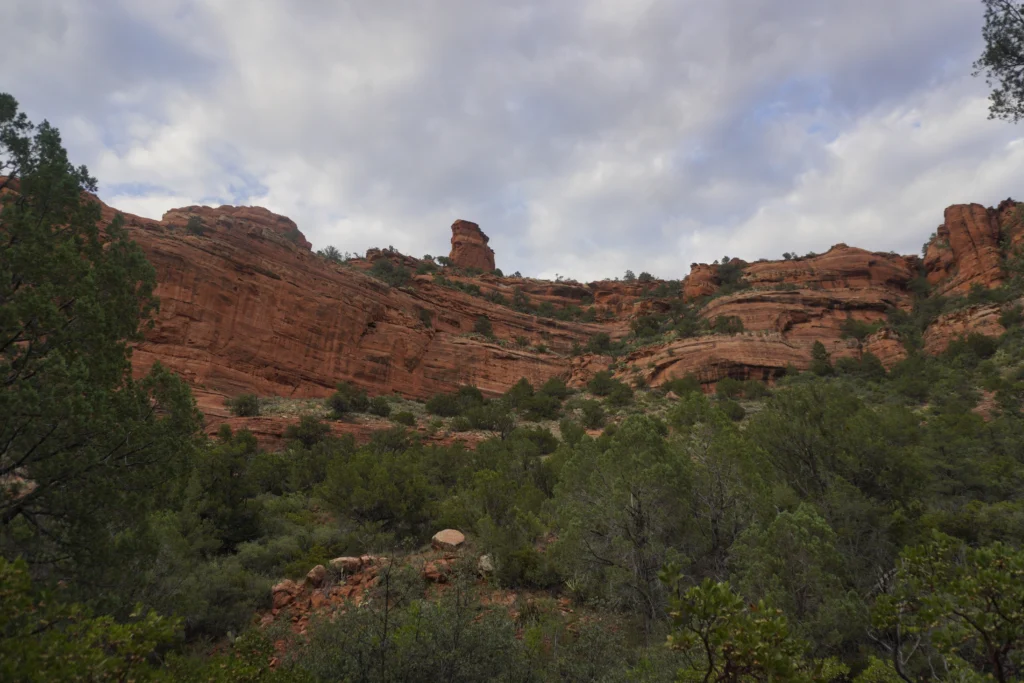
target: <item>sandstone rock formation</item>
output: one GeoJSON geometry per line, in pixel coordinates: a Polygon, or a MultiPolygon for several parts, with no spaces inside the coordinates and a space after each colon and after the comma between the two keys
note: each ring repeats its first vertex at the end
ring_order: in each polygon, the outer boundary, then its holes
{"type": "Polygon", "coordinates": [[[1000,226],[997,210],[989,210],[979,204],[955,205],[945,209],[945,223],[936,230],[936,238],[929,243],[924,257],[929,282],[935,286],[937,295],[964,294],[975,284],[988,288],[1001,284],[1004,277],[1000,247],[1000,226]]]}
{"type": "Polygon", "coordinates": [[[686,300],[692,300],[711,295],[717,291],[719,286],[719,280],[716,266],[693,263],[690,272],[684,280],[683,295],[686,300]]]}
{"type": "MultiPolygon", "coordinates": [[[[578,387],[612,363],[608,356],[569,354],[599,332],[624,338],[636,316],[664,312],[679,302],[650,296],[661,283],[548,281],[493,276],[494,255],[477,224],[457,220],[452,229],[452,258],[457,266],[483,269],[484,275],[446,272],[447,283],[480,291],[477,297],[422,273],[405,285],[393,288],[371,276],[372,263],[384,257],[414,272],[422,262],[388,250],[371,250],[364,260],[337,265],[317,256],[293,221],[257,207],[191,207],[171,210],[159,221],[126,215],[126,226],[156,268],[161,306],[153,327],[134,350],[133,363],[140,374],[158,361],[189,380],[214,433],[219,423],[251,428],[264,445],[279,443],[285,428],[299,418],[233,418],[222,405],[225,397],[252,391],[262,396],[323,397],[340,381],[349,381],[375,395],[394,392],[418,400],[471,383],[491,396],[503,392],[524,376],[536,385],[555,375],[578,387]],[[513,310],[512,300],[525,296],[531,305],[588,310],[588,322],[553,319],[513,310]],[[473,334],[474,322],[485,315],[494,329],[493,339],[473,334]]],[[[667,342],[639,349],[620,362],[620,377],[641,376],[653,385],[693,372],[709,387],[725,376],[771,380],[791,365],[806,369],[814,341],[822,341],[835,358],[871,352],[889,366],[905,356],[901,339],[886,328],[859,343],[843,335],[846,319],[881,324],[891,308],[910,309],[914,282],[924,272],[938,294],[964,293],[974,284],[991,288],[1004,280],[1005,246],[1024,243],[1024,210],[1009,199],[993,210],[974,205],[951,206],[924,259],[837,245],[820,256],[781,261],[738,262],[746,288],[708,301],[700,314],[711,321],[720,316],[740,318],[745,332],[734,336],[712,335],[667,342]]],[[[937,322],[925,335],[926,350],[938,353],[955,337],[973,330],[998,334],[998,310],[991,308],[959,313],[937,322]]],[[[695,263],[681,285],[683,298],[690,301],[719,292],[718,267],[695,263]]],[[[332,423],[332,429],[363,439],[382,426],[371,421],[332,423]]],[[[103,206],[107,221],[115,210],[103,206]]]]}
{"type": "Polygon", "coordinates": [[[1004,333],[1005,329],[999,320],[1002,311],[1000,306],[994,305],[982,305],[960,310],[941,316],[924,332],[923,339],[925,352],[931,354],[939,354],[946,350],[951,341],[967,334],[976,333],[995,337],[1004,333]]]}
{"type": "MultiPolygon", "coordinates": [[[[406,396],[421,399],[471,383],[491,394],[500,393],[524,375],[535,383],[568,372],[568,360],[563,357],[574,342],[583,342],[599,328],[546,319],[517,312],[460,291],[434,285],[426,275],[407,289],[392,288],[355,268],[328,262],[309,252],[309,244],[290,221],[262,209],[246,207],[189,207],[168,212],[160,222],[126,215],[126,226],[156,269],[161,306],[152,329],[132,357],[138,373],[145,372],[156,360],[180,374],[214,403],[247,390],[262,395],[313,397],[329,395],[337,381],[348,380],[377,394],[396,390],[406,396]],[[549,349],[543,353],[467,336],[481,314],[490,318],[497,339],[526,338],[549,349]],[[203,220],[204,234],[189,234],[184,227],[194,214],[203,220]]],[[[108,221],[115,211],[104,206],[108,221]]]]}
{"type": "Polygon", "coordinates": [[[455,266],[462,268],[476,268],[488,273],[495,269],[494,251],[488,246],[489,239],[480,229],[479,225],[470,221],[458,220],[452,224],[451,251],[449,257],[455,266]]]}

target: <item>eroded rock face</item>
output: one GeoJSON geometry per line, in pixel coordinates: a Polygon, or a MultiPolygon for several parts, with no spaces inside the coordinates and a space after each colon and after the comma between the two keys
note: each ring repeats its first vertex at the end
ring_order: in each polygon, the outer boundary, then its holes
{"type": "Polygon", "coordinates": [[[458,220],[451,226],[452,232],[450,258],[455,266],[462,268],[474,268],[489,272],[495,269],[494,251],[488,245],[489,239],[480,229],[479,225],[470,221],[458,220]]]}
{"type": "Polygon", "coordinates": [[[432,285],[429,276],[422,276],[408,289],[392,288],[357,269],[330,263],[310,252],[305,238],[293,231],[294,223],[261,209],[192,207],[171,211],[159,222],[128,215],[126,225],[157,271],[160,310],[145,342],[135,349],[133,363],[140,374],[158,360],[203,391],[226,397],[249,391],[262,395],[313,397],[327,396],[338,381],[351,381],[375,394],[395,392],[420,399],[472,383],[491,395],[503,392],[523,376],[535,383],[569,372],[566,354],[574,342],[585,342],[596,327],[528,316],[454,289],[432,285]],[[489,317],[497,339],[509,340],[522,336],[549,349],[515,348],[469,334],[480,315],[489,317]],[[202,217],[204,234],[189,234],[184,227],[192,215],[202,217]]]}
{"type": "Polygon", "coordinates": [[[943,315],[924,332],[923,339],[925,352],[933,355],[943,353],[952,341],[962,336],[972,333],[976,333],[994,337],[1002,335],[1006,330],[999,321],[1002,310],[1000,306],[994,305],[983,305],[969,308],[943,315]]]}
{"type": "MultiPolygon", "coordinates": [[[[788,364],[805,371],[810,365],[809,344],[791,343],[778,334],[728,336],[716,335],[679,340],[660,346],[644,348],[627,357],[626,362],[640,368],[640,375],[650,386],[659,386],[667,381],[693,374],[702,384],[712,384],[725,377],[770,381],[784,374],[788,364]]],[[[619,378],[626,379],[637,376],[623,371],[619,378]]]]}
{"type": "Polygon", "coordinates": [[[839,243],[825,253],[814,257],[789,260],[757,262],[750,265],[744,270],[744,277],[754,288],[793,285],[802,288],[833,290],[838,289],[861,289],[867,287],[882,288],[896,292],[905,290],[910,281],[916,276],[915,270],[919,259],[890,253],[873,252],[839,243]]]}
{"type": "Polygon", "coordinates": [[[719,288],[718,270],[716,266],[705,264],[693,263],[689,275],[684,279],[683,288],[683,298],[689,301],[714,294],[719,288]]]}
{"type": "Polygon", "coordinates": [[[925,257],[925,261],[929,282],[936,286],[936,295],[966,294],[974,284],[989,288],[997,286],[1004,280],[1003,260],[1000,248],[1000,225],[997,210],[990,210],[978,204],[949,206],[945,212],[945,222],[936,232],[936,239],[929,244],[925,257]]]}
{"type": "MultiPolygon", "coordinates": [[[[675,302],[649,295],[661,283],[548,281],[492,276],[493,254],[478,226],[462,220],[453,224],[453,258],[458,265],[485,270],[484,276],[449,275],[452,282],[479,287],[480,297],[435,283],[431,275],[415,275],[406,287],[391,287],[368,275],[374,261],[384,257],[414,272],[420,261],[389,251],[374,252],[358,263],[333,264],[311,253],[309,243],[291,220],[256,207],[187,207],[167,212],[160,222],[126,215],[126,226],[156,268],[161,308],[145,341],[134,350],[133,364],[140,374],[158,360],[191,382],[212,434],[220,423],[252,429],[264,446],[279,445],[284,429],[299,418],[233,418],[223,407],[224,398],[248,391],[264,396],[323,397],[340,381],[350,381],[376,395],[394,392],[418,400],[471,383],[491,396],[505,391],[523,376],[537,385],[556,375],[577,388],[611,364],[609,356],[571,355],[569,350],[601,331],[616,339],[628,335],[631,322],[640,315],[666,312],[675,302]],[[508,305],[519,292],[534,305],[592,307],[588,323],[556,320],[518,312],[508,305]],[[477,318],[486,315],[494,331],[493,340],[472,333],[477,318]]],[[[822,341],[835,358],[871,351],[889,367],[904,356],[901,340],[885,329],[860,343],[843,337],[847,317],[869,323],[883,321],[890,309],[911,307],[910,284],[922,269],[921,259],[837,245],[821,256],[783,261],[737,262],[749,287],[711,300],[700,314],[712,321],[719,316],[740,318],[745,332],[734,336],[712,335],[643,348],[625,360],[653,385],[693,372],[709,387],[725,376],[771,380],[790,366],[808,368],[812,343],[822,341]]],[[[1003,278],[999,239],[1024,241],[1024,216],[1019,205],[1009,200],[991,211],[975,205],[952,207],[922,263],[938,292],[961,292],[976,283],[994,287],[1003,278]]],[[[939,321],[926,335],[926,349],[938,353],[954,336],[971,331],[998,334],[998,312],[975,312],[939,321]]],[[[683,286],[683,296],[690,301],[719,291],[718,267],[695,263],[683,286]]],[[[350,433],[362,440],[383,426],[370,421],[331,423],[337,433],[350,433]]],[[[103,206],[108,221],[115,211],[103,206]]]]}

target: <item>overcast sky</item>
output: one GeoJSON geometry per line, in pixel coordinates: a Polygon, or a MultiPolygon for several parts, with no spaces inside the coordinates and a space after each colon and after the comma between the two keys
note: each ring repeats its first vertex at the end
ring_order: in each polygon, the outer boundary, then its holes
{"type": "Polygon", "coordinates": [[[7,58],[0,89],[14,94],[33,120],[48,119],[60,128],[75,162],[88,164],[107,204],[156,219],[169,208],[192,204],[256,204],[293,218],[316,248],[331,244],[345,252],[390,245],[412,255],[448,253],[451,223],[459,217],[481,223],[505,272],[590,279],[619,276],[628,268],[674,279],[687,275],[689,264],[728,256],[777,258],[785,251],[823,251],[836,242],[915,254],[951,204],[1024,197],[1024,127],[987,119],[987,85],[969,74],[980,49],[980,0],[303,0],[6,0],[0,38],[7,58]]]}

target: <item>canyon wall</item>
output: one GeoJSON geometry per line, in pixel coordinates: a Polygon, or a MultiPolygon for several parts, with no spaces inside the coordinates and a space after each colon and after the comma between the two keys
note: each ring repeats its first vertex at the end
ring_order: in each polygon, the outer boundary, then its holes
{"type": "MultiPolygon", "coordinates": [[[[127,227],[156,268],[161,305],[153,328],[133,352],[139,373],[158,361],[185,376],[207,410],[221,405],[225,397],[251,391],[264,396],[315,397],[328,395],[339,380],[351,381],[375,395],[393,392],[418,400],[469,383],[494,396],[525,376],[536,384],[556,375],[578,387],[612,362],[606,357],[569,354],[600,331],[623,339],[638,316],[668,309],[673,300],[649,296],[661,282],[554,282],[492,275],[494,255],[478,225],[458,220],[452,227],[452,260],[462,269],[445,269],[441,284],[428,272],[415,275],[404,286],[390,286],[370,275],[374,262],[385,257],[415,273],[422,260],[374,249],[365,259],[335,264],[315,254],[299,227],[287,218],[256,207],[192,207],[170,210],[158,221],[126,215],[127,227]],[[519,295],[537,306],[593,308],[587,322],[552,319],[514,310],[511,303],[519,295]],[[473,332],[481,316],[491,322],[492,338],[473,332]],[[464,268],[481,268],[482,275],[467,275],[464,268]],[[477,297],[458,288],[480,288],[477,297]]],[[[685,338],[640,348],[617,365],[621,377],[641,376],[653,386],[692,372],[709,385],[726,376],[772,380],[790,367],[808,368],[811,345],[820,340],[836,358],[871,351],[889,366],[904,357],[903,345],[894,332],[885,328],[858,343],[843,333],[846,319],[882,323],[891,308],[910,309],[913,283],[925,277],[935,292],[948,295],[970,291],[972,286],[993,287],[1005,281],[1005,249],[1024,240],[1020,206],[1008,200],[994,210],[971,204],[950,207],[922,259],[837,245],[822,255],[778,261],[729,262],[741,272],[741,286],[724,295],[717,265],[693,264],[680,289],[682,298],[701,307],[700,315],[712,321],[722,317],[742,320],[743,333],[685,338]]],[[[927,351],[940,352],[952,337],[974,330],[997,334],[997,308],[941,319],[925,338],[927,351]]],[[[115,210],[103,207],[106,220],[115,210]]]]}

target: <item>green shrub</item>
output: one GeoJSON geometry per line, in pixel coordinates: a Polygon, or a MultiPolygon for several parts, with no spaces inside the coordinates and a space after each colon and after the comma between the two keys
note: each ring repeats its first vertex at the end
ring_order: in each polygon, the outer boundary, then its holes
{"type": "Polygon", "coordinates": [[[418,313],[421,323],[427,328],[432,328],[433,324],[433,316],[432,312],[428,309],[424,308],[420,308],[418,313]]]}
{"type": "Polygon", "coordinates": [[[609,333],[600,332],[602,333],[595,333],[590,339],[584,348],[588,353],[605,355],[610,351],[612,343],[609,333]]]}
{"type": "Polygon", "coordinates": [[[470,385],[463,385],[456,391],[455,396],[463,410],[467,409],[473,406],[485,404],[485,400],[482,393],[477,387],[470,385]]]}
{"type": "Polygon", "coordinates": [[[754,379],[750,379],[743,382],[742,392],[745,398],[753,400],[770,396],[771,392],[767,385],[763,382],[754,379]]]}
{"type": "Polygon", "coordinates": [[[670,380],[664,383],[661,387],[667,392],[671,392],[680,397],[684,397],[692,393],[702,393],[702,385],[694,374],[690,373],[681,378],[678,378],[670,380]]]}
{"type": "Polygon", "coordinates": [[[388,417],[391,413],[391,405],[384,396],[377,396],[370,401],[369,408],[369,412],[374,415],[382,417],[388,417]]]}
{"type": "Polygon", "coordinates": [[[298,424],[289,425],[284,432],[284,439],[297,440],[306,448],[311,448],[325,439],[330,433],[330,426],[314,416],[302,416],[298,424]]]}
{"type": "Polygon", "coordinates": [[[454,417],[459,415],[461,411],[460,405],[457,397],[453,394],[437,394],[430,398],[425,405],[426,410],[431,414],[443,417],[454,417]]]}
{"type": "Polygon", "coordinates": [[[471,421],[466,417],[458,416],[453,418],[449,424],[449,430],[456,432],[461,432],[470,431],[473,427],[471,421]]]}
{"type": "Polygon", "coordinates": [[[401,426],[395,426],[387,429],[378,430],[372,433],[369,444],[370,449],[378,454],[393,453],[397,454],[407,451],[411,445],[410,437],[407,431],[401,426]]]}
{"type": "Polygon", "coordinates": [[[621,407],[629,404],[633,401],[634,393],[633,388],[622,382],[617,382],[610,391],[607,396],[607,401],[610,406],[621,407]]]}
{"type": "Polygon", "coordinates": [[[552,377],[546,381],[538,391],[541,393],[559,400],[565,399],[571,392],[563,380],[557,377],[552,377]]]}
{"type": "Polygon", "coordinates": [[[600,403],[594,400],[586,400],[581,403],[582,419],[583,425],[589,429],[598,429],[604,427],[606,418],[605,412],[600,403]]]}
{"type": "Polygon", "coordinates": [[[524,417],[529,420],[536,421],[546,419],[554,419],[558,417],[560,413],[561,403],[557,398],[543,393],[538,393],[527,398],[520,403],[520,409],[524,411],[524,417]]]}
{"type": "Polygon", "coordinates": [[[478,405],[471,407],[465,411],[464,415],[472,429],[495,431],[505,434],[515,428],[515,419],[500,402],[493,402],[485,405],[478,405]]]}
{"type": "Polygon", "coordinates": [[[1015,305],[1002,310],[999,320],[1001,325],[1008,330],[1014,327],[1020,326],[1024,320],[1024,313],[1020,305],[1015,305]]]}
{"type": "Polygon", "coordinates": [[[197,215],[191,215],[186,224],[186,230],[190,235],[203,236],[205,233],[205,226],[201,218],[197,215]]]}
{"type": "Polygon", "coordinates": [[[863,342],[866,338],[877,331],[881,326],[881,322],[870,323],[849,317],[842,322],[841,329],[843,338],[850,337],[855,339],[859,342],[863,342]]]}
{"type": "Polygon", "coordinates": [[[825,376],[833,374],[833,367],[830,360],[830,355],[822,342],[816,340],[812,347],[812,360],[810,368],[811,372],[819,376],[825,376]]]}
{"type": "Polygon", "coordinates": [[[485,681],[540,680],[532,671],[529,645],[517,638],[516,627],[506,610],[485,609],[475,594],[476,588],[468,578],[454,577],[457,589],[445,591],[436,601],[422,599],[422,587],[406,591],[396,590],[395,572],[390,572],[386,580],[379,580],[371,599],[364,602],[362,607],[339,610],[336,616],[311,621],[308,636],[287,649],[282,668],[286,680],[347,681],[448,681],[452,683],[470,683],[485,681]]]}
{"type": "Polygon", "coordinates": [[[548,348],[544,343],[539,343],[534,346],[534,351],[540,354],[544,354],[548,352],[548,348]]]}
{"type": "Polygon", "coordinates": [[[975,368],[981,361],[993,356],[998,348],[998,341],[994,338],[977,333],[971,333],[964,337],[951,341],[944,354],[945,358],[955,359],[968,368],[975,368]]]}
{"type": "Polygon", "coordinates": [[[257,396],[251,393],[247,393],[236,396],[228,401],[228,406],[232,414],[239,417],[254,417],[259,415],[259,401],[257,396]]]}
{"type": "Polygon", "coordinates": [[[393,287],[400,287],[408,284],[411,276],[407,268],[402,265],[396,265],[391,261],[385,258],[381,258],[374,262],[368,273],[373,277],[393,287]]]}
{"type": "Polygon", "coordinates": [[[518,427],[510,434],[508,438],[513,441],[519,440],[528,442],[536,448],[539,455],[547,455],[552,453],[557,449],[559,442],[557,438],[547,429],[540,427],[518,427]]]}
{"type": "Polygon", "coordinates": [[[506,402],[514,408],[519,408],[523,402],[534,396],[534,388],[527,378],[523,377],[506,392],[505,397],[506,402]]]}
{"type": "Polygon", "coordinates": [[[476,319],[473,331],[486,337],[493,337],[493,328],[489,318],[485,315],[481,315],[476,319]]]}
{"type": "Polygon", "coordinates": [[[666,316],[655,314],[650,314],[636,317],[631,323],[631,329],[635,337],[640,338],[645,338],[654,336],[660,333],[662,324],[666,321],[666,316]]]}
{"type": "Polygon", "coordinates": [[[333,419],[340,419],[346,414],[352,412],[366,412],[371,405],[366,391],[355,386],[348,382],[340,382],[336,387],[336,392],[327,398],[327,405],[331,410],[333,419]]]}
{"type": "Polygon", "coordinates": [[[743,420],[746,415],[746,411],[740,404],[733,400],[729,399],[717,401],[717,407],[728,417],[732,420],[737,422],[743,420]]]}
{"type": "Polygon", "coordinates": [[[413,413],[406,411],[401,411],[391,415],[391,420],[398,424],[411,427],[416,425],[416,419],[413,413]]]}
{"type": "Polygon", "coordinates": [[[716,334],[732,335],[741,334],[744,330],[744,326],[741,318],[737,316],[717,316],[712,325],[712,329],[716,334]]]}
{"type": "Polygon", "coordinates": [[[719,398],[734,398],[743,394],[745,386],[743,382],[730,377],[726,377],[718,381],[716,385],[716,393],[719,398]]]}
{"type": "Polygon", "coordinates": [[[600,371],[588,382],[587,387],[592,394],[599,396],[608,396],[619,383],[613,376],[610,371],[600,371]]]}
{"type": "Polygon", "coordinates": [[[563,441],[571,446],[576,446],[586,434],[586,429],[579,423],[569,418],[560,420],[559,427],[560,434],[563,441]]]}
{"type": "Polygon", "coordinates": [[[529,339],[524,336],[520,335],[515,337],[514,342],[517,347],[522,348],[527,348],[530,344],[529,339]]]}

